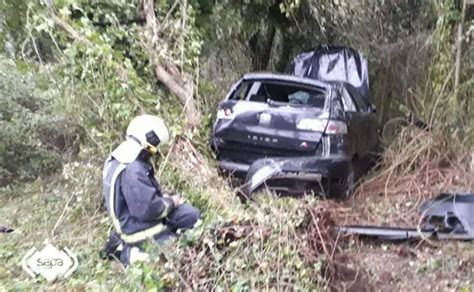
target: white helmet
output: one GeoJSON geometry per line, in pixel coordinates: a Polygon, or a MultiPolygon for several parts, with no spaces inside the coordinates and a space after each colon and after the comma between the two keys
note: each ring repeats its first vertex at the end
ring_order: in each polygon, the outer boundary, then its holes
{"type": "Polygon", "coordinates": [[[162,119],[152,115],[141,115],[134,118],[129,125],[126,132],[126,141],[124,142],[112,152],[111,156],[122,163],[130,163],[134,161],[142,150],[145,149],[152,154],[156,154],[158,145],[166,144],[169,140],[169,133],[167,128],[162,119]]]}

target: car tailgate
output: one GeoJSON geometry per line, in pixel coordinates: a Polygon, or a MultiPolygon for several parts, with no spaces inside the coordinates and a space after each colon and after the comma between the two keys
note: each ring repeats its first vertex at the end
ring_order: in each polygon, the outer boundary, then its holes
{"type": "Polygon", "coordinates": [[[298,151],[302,154],[309,154],[315,152],[322,136],[322,132],[303,130],[297,129],[297,124],[303,119],[327,118],[327,114],[319,109],[284,106],[271,106],[266,103],[243,101],[225,101],[220,105],[221,110],[226,110],[232,112],[228,118],[221,118],[217,120],[214,130],[214,137],[223,140],[231,147],[235,144],[245,147],[251,147],[257,152],[261,151],[282,150],[298,151]]]}

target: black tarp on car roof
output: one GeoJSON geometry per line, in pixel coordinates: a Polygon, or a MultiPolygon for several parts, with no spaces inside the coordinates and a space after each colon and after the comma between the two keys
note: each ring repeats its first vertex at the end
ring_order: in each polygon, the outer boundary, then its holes
{"type": "Polygon", "coordinates": [[[336,81],[345,82],[351,84],[368,103],[369,101],[369,89],[368,64],[367,59],[363,57],[361,53],[352,48],[337,46],[326,46],[319,46],[311,50],[299,54],[293,59],[288,68],[287,73],[295,76],[308,78],[325,81],[336,81]]]}

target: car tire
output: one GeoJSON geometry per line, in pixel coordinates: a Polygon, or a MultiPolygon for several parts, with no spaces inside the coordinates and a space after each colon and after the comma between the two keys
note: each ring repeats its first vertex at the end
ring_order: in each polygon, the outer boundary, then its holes
{"type": "Polygon", "coordinates": [[[330,196],[335,199],[340,200],[348,199],[353,194],[355,186],[355,178],[354,167],[351,165],[349,172],[345,180],[344,184],[340,185],[334,185],[330,186],[330,196]]]}

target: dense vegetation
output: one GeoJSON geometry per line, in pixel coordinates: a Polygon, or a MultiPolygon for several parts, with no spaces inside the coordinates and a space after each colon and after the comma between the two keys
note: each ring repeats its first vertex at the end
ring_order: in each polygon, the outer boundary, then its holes
{"type": "MultiPolygon", "coordinates": [[[[45,239],[76,251],[81,264],[77,272],[67,280],[54,283],[52,287],[159,289],[165,287],[224,289],[267,288],[337,288],[380,285],[376,266],[363,266],[352,254],[363,246],[353,241],[338,243],[330,231],[320,229],[331,222],[330,213],[339,219],[389,223],[387,218],[400,221],[400,206],[412,207],[419,199],[446,188],[468,191],[473,189],[474,153],[474,113],[473,90],[472,7],[458,0],[417,1],[267,0],[244,1],[178,0],[43,0],[0,0],[0,220],[0,225],[10,225],[18,232],[0,236],[0,287],[20,289],[46,283],[41,280],[31,280],[19,267],[21,256],[32,246],[40,246],[45,239]],[[377,106],[385,150],[381,164],[361,185],[354,200],[343,205],[320,201],[313,197],[298,200],[263,197],[258,205],[243,206],[237,202],[225,180],[217,175],[208,145],[210,127],[217,103],[240,74],[251,71],[283,71],[293,55],[321,43],[350,45],[364,52],[370,61],[371,98],[377,106]],[[130,119],[140,113],[151,113],[163,117],[171,129],[173,140],[156,162],[158,178],[166,188],[176,189],[203,211],[205,219],[201,226],[181,239],[178,247],[149,247],[156,256],[156,262],[124,269],[117,263],[102,261],[97,255],[107,235],[109,222],[102,206],[101,166],[109,151],[119,143],[130,119]],[[409,125],[418,118],[428,124],[430,131],[422,131],[409,125]],[[348,214],[348,208],[360,215],[348,214]]],[[[459,268],[442,256],[416,262],[416,270],[433,276],[437,271],[430,261],[451,264],[448,273],[459,268]]],[[[472,259],[457,253],[471,268],[450,285],[461,287],[472,285],[472,259]]],[[[393,274],[383,285],[408,285],[393,274]]],[[[463,245],[449,248],[463,251],[463,245]]]]}

